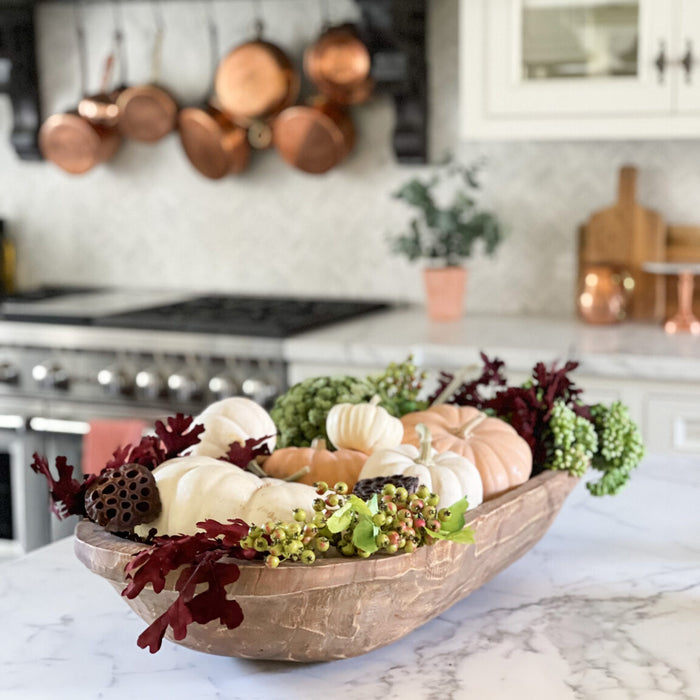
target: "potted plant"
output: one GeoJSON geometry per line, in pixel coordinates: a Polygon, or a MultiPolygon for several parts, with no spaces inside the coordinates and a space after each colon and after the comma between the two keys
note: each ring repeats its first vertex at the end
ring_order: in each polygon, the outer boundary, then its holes
{"type": "Polygon", "coordinates": [[[478,209],[476,195],[480,187],[478,176],[483,164],[479,162],[466,166],[450,160],[445,163],[428,179],[412,178],[393,195],[415,209],[418,213],[411,219],[408,231],[391,238],[392,251],[405,256],[411,261],[425,259],[428,263],[424,269],[424,278],[429,317],[434,320],[454,320],[463,315],[467,272],[464,262],[474,254],[476,243],[482,240],[484,251],[491,256],[503,238],[503,228],[494,214],[478,209]],[[438,202],[438,198],[447,200],[444,205],[438,202]]]}

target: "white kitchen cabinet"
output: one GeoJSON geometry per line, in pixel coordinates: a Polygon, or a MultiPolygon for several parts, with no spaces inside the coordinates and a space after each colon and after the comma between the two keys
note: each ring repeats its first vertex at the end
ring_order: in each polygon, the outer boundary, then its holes
{"type": "Polygon", "coordinates": [[[462,0],[460,14],[460,132],[464,139],[501,138],[643,138],[700,137],[700,0],[462,0]]]}

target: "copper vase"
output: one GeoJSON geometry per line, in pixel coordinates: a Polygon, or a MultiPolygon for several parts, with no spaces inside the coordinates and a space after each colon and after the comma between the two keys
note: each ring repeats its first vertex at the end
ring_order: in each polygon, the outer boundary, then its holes
{"type": "Polygon", "coordinates": [[[629,293],[631,289],[632,279],[625,270],[615,265],[591,264],[583,268],[577,296],[577,308],[580,316],[584,321],[594,324],[610,324],[620,322],[625,318],[629,293]]]}

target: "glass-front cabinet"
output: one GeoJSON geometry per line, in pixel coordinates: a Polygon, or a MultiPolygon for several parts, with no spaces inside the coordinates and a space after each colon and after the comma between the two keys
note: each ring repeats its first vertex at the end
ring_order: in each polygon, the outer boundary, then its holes
{"type": "Polygon", "coordinates": [[[509,137],[573,138],[700,136],[700,64],[695,52],[700,50],[700,0],[461,0],[460,35],[460,84],[462,137],[466,138],[509,137]]]}

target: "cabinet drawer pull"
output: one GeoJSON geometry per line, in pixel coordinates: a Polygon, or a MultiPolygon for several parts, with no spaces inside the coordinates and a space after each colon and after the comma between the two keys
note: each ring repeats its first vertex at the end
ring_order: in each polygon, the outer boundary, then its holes
{"type": "Polygon", "coordinates": [[[692,74],[695,61],[693,53],[693,45],[691,40],[687,40],[686,45],[686,52],[680,60],[679,63],[683,67],[685,74],[685,79],[687,84],[691,83],[692,74]]]}
{"type": "Polygon", "coordinates": [[[658,72],[658,79],[660,84],[663,84],[666,68],[668,63],[666,55],[666,46],[665,41],[661,40],[659,43],[659,52],[654,62],[658,72]]]}

